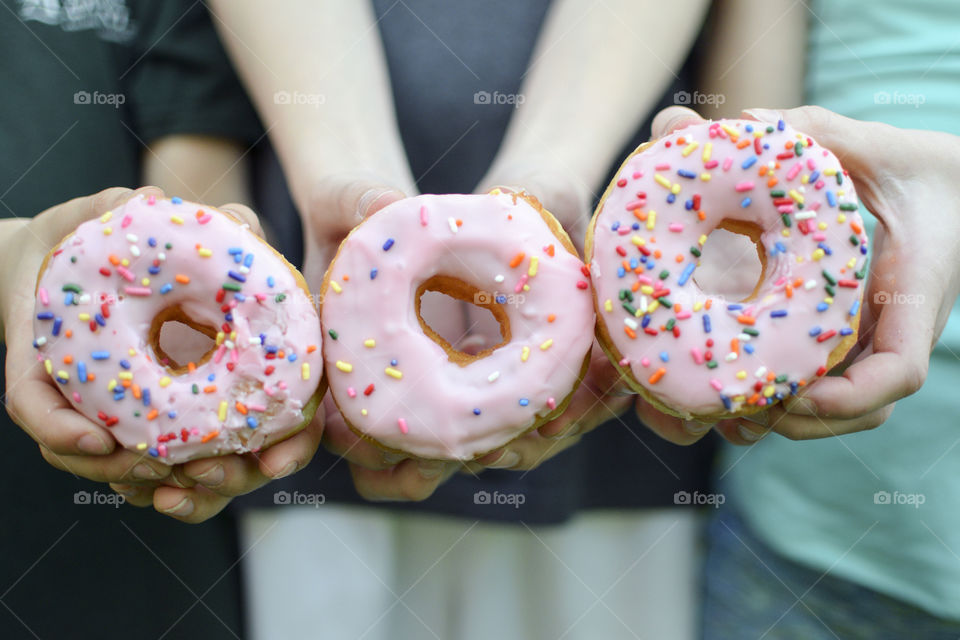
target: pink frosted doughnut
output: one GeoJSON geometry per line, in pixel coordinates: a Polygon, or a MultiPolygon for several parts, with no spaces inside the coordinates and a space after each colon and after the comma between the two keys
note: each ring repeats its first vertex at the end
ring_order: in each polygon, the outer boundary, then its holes
{"type": "Polygon", "coordinates": [[[489,452],[560,414],[584,374],[593,337],[594,314],[585,268],[559,223],[532,198],[494,191],[485,195],[423,195],[393,203],[357,226],[343,242],[325,277],[321,321],[326,334],[323,349],[331,395],[353,431],[389,449],[428,459],[469,460],[489,452]],[[420,295],[430,289],[488,308],[499,321],[505,342],[472,356],[455,350],[422,320],[419,305],[420,295]]]}
{"type": "Polygon", "coordinates": [[[692,126],[640,147],[623,163],[599,204],[588,233],[587,254],[593,276],[600,342],[634,388],[662,410],[683,417],[709,421],[753,413],[793,393],[838,363],[855,342],[867,260],[867,241],[853,185],[832,153],[782,122],[772,126],[751,121],[729,120],[692,126]],[[700,289],[693,277],[708,235],[719,226],[753,237],[764,269],[753,293],[744,300],[727,300],[700,289]]]}
{"type": "Polygon", "coordinates": [[[200,204],[141,196],[80,226],[48,255],[39,275],[34,326],[38,356],[65,396],[82,415],[108,428],[122,446],[171,464],[214,455],[255,451],[297,432],[312,416],[318,403],[322,372],[318,316],[300,274],[268,245],[230,215],[200,204]],[[214,338],[214,347],[195,363],[180,366],[168,358],[157,342],[161,325],[175,319],[214,338]]]}

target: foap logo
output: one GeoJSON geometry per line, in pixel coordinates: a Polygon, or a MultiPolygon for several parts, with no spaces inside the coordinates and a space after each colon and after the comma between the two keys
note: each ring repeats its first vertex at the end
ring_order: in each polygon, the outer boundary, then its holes
{"type": "Polygon", "coordinates": [[[297,91],[291,91],[281,90],[274,93],[274,103],[278,105],[303,105],[318,108],[325,103],[325,95],[318,93],[309,93],[297,91]]]}
{"type": "Polygon", "coordinates": [[[873,302],[879,305],[902,305],[918,307],[923,304],[926,297],[922,294],[907,293],[896,291],[891,292],[887,291],[878,291],[874,293],[873,302]]]}
{"type": "Polygon", "coordinates": [[[879,91],[874,94],[874,103],[878,105],[907,106],[911,106],[914,108],[918,108],[927,102],[925,94],[919,93],[911,93],[896,91],[891,92],[885,91],[879,91]]]}
{"type": "Polygon", "coordinates": [[[481,490],[474,493],[474,504],[479,505],[510,505],[517,509],[525,503],[526,499],[525,495],[521,493],[502,493],[498,491],[489,492],[484,490],[481,490]]]}
{"type": "Polygon", "coordinates": [[[110,506],[118,508],[127,501],[124,496],[116,493],[109,492],[79,490],[74,493],[73,500],[74,504],[78,505],[101,506],[110,506]]]}
{"type": "Polygon", "coordinates": [[[724,493],[705,493],[698,491],[690,492],[682,490],[674,493],[674,502],[676,505],[693,506],[711,506],[718,509],[726,500],[724,493]]]}
{"type": "Polygon", "coordinates": [[[317,508],[325,503],[325,495],[321,493],[303,493],[297,490],[290,492],[281,490],[274,493],[274,504],[279,505],[306,506],[310,506],[317,508]]]}
{"type": "Polygon", "coordinates": [[[525,102],[525,98],[524,94],[516,94],[502,93],[498,91],[491,92],[482,90],[476,92],[473,96],[474,104],[481,105],[513,105],[515,109],[525,102]]]}
{"type": "Polygon", "coordinates": [[[73,98],[74,105],[106,105],[117,109],[127,101],[124,93],[104,93],[97,91],[90,92],[82,90],[74,93],[73,98]]]}
{"type": "Polygon", "coordinates": [[[523,304],[525,300],[524,294],[519,294],[483,291],[477,291],[474,295],[474,304],[480,306],[487,306],[495,303],[497,304],[511,306],[519,306],[523,304]]]}
{"type": "Polygon", "coordinates": [[[921,493],[903,493],[899,491],[890,492],[881,490],[874,493],[873,500],[876,505],[901,505],[912,506],[917,509],[926,502],[925,494],[921,493]]]}
{"type": "Polygon", "coordinates": [[[721,93],[703,93],[698,91],[689,92],[681,89],[674,94],[674,103],[678,105],[689,106],[697,106],[708,105],[716,107],[723,105],[726,101],[725,95],[721,93]]]}

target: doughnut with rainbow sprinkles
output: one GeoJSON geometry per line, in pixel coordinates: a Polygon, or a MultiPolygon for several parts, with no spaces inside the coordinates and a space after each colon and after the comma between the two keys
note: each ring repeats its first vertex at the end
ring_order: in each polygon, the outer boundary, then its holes
{"type": "Polygon", "coordinates": [[[81,414],[107,428],[123,446],[173,465],[206,456],[256,451],[294,434],[311,420],[322,395],[321,335],[317,313],[301,275],[265,242],[227,212],[175,199],[138,196],[80,226],[48,254],[38,276],[34,344],[39,358],[63,394],[81,414]],[[195,362],[177,364],[160,348],[160,329],[167,321],[177,321],[211,337],[211,349],[195,362]]]}
{"type": "Polygon", "coordinates": [[[867,240],[853,184],[831,152],[781,121],[774,125],[744,120],[727,120],[694,125],[643,145],[626,159],[602,197],[588,230],[586,254],[593,278],[599,342],[633,388],[659,409],[676,416],[708,422],[754,413],[794,393],[838,363],[855,343],[867,265],[867,240]],[[700,289],[694,278],[708,235],[719,227],[752,237],[763,267],[759,282],[746,300],[728,300],[700,289]]]}

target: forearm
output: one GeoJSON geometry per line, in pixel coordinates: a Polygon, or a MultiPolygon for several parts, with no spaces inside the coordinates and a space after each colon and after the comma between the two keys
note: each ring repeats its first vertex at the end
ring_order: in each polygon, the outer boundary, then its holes
{"type": "MultiPolygon", "coordinates": [[[[15,250],[17,243],[15,237],[27,225],[27,220],[18,218],[0,220],[0,263],[2,274],[13,274],[19,253],[15,250]]],[[[0,279],[0,342],[4,342],[6,316],[10,307],[10,296],[15,292],[10,290],[11,280],[8,276],[7,278],[0,279]]]]}
{"type": "Polygon", "coordinates": [[[790,108],[802,104],[807,26],[807,11],[804,4],[787,0],[739,0],[718,3],[709,23],[706,40],[709,44],[703,56],[700,85],[704,94],[715,98],[705,104],[690,104],[707,118],[738,117],[743,109],[755,107],[790,108]]]}
{"type": "Polygon", "coordinates": [[[249,0],[214,0],[215,21],[229,53],[256,106],[276,148],[297,204],[303,209],[315,181],[326,174],[350,172],[372,174],[409,192],[415,191],[397,126],[384,54],[370,3],[365,1],[286,0],[279,11],[265,11],[262,4],[249,0]]]}
{"type": "Polygon", "coordinates": [[[143,183],[160,187],[167,194],[178,195],[190,200],[218,205],[228,203],[250,204],[250,194],[244,148],[237,142],[221,138],[195,135],[173,135],[151,142],[143,157],[143,183]]]}
{"type": "Polygon", "coordinates": [[[537,164],[547,170],[576,176],[595,189],[618,151],[652,109],[686,57],[702,23],[707,5],[706,0],[682,0],[683,10],[666,9],[658,0],[610,0],[590,7],[576,0],[558,0],[553,6],[533,54],[531,67],[521,89],[524,99],[512,119],[500,151],[488,174],[488,181],[513,175],[515,165],[537,164]]]}

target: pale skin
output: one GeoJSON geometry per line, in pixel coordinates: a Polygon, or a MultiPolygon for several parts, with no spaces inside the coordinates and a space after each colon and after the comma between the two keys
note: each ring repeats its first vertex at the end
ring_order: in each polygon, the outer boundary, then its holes
{"type": "MultiPolygon", "coordinates": [[[[353,227],[381,207],[416,191],[397,128],[383,50],[369,2],[287,2],[283,14],[262,11],[250,0],[214,0],[215,22],[275,144],[304,224],[306,255],[304,273],[312,287],[317,287],[339,242],[353,227]],[[274,96],[283,91],[324,97],[321,104],[280,103],[274,96]]],[[[692,44],[707,8],[707,1],[689,2],[680,16],[667,12],[655,1],[612,0],[591,8],[573,0],[560,0],[552,5],[521,90],[526,99],[514,114],[503,145],[477,191],[500,185],[533,193],[560,220],[581,249],[592,196],[604,171],[670,81],[692,44]],[[664,28],[641,30],[635,26],[654,23],[664,28]]],[[[488,468],[531,469],[576,443],[582,435],[629,407],[629,397],[610,395],[617,376],[596,347],[588,376],[563,416],[466,466],[470,472],[488,468]]],[[[328,400],[323,445],[348,461],[358,493],[373,500],[421,500],[453,473],[463,467],[459,463],[427,461],[391,454],[361,439],[346,427],[328,400]]]]}
{"type": "MultiPolygon", "coordinates": [[[[187,522],[201,522],[221,511],[232,498],[299,469],[311,459],[320,443],[320,419],[293,437],[257,455],[229,456],[194,461],[173,467],[120,447],[106,428],[88,420],[72,408],[38,362],[32,344],[32,320],[34,312],[34,289],[39,268],[47,252],[84,220],[91,219],[141,193],[162,196],[165,192],[156,186],[135,190],[115,188],[60,204],[31,218],[0,220],[0,272],[7,275],[0,284],[0,321],[7,349],[5,401],[10,416],[37,443],[45,460],[59,469],[99,482],[108,482],[134,506],[152,506],[160,512],[187,522]],[[195,479],[205,473],[206,485],[198,485],[195,479]]],[[[248,200],[241,157],[243,150],[236,143],[207,137],[182,135],[156,140],[144,154],[144,181],[165,186],[168,193],[191,199],[218,202],[248,200]]],[[[241,203],[221,206],[251,226],[255,232],[262,233],[255,214],[241,203]]]]}

